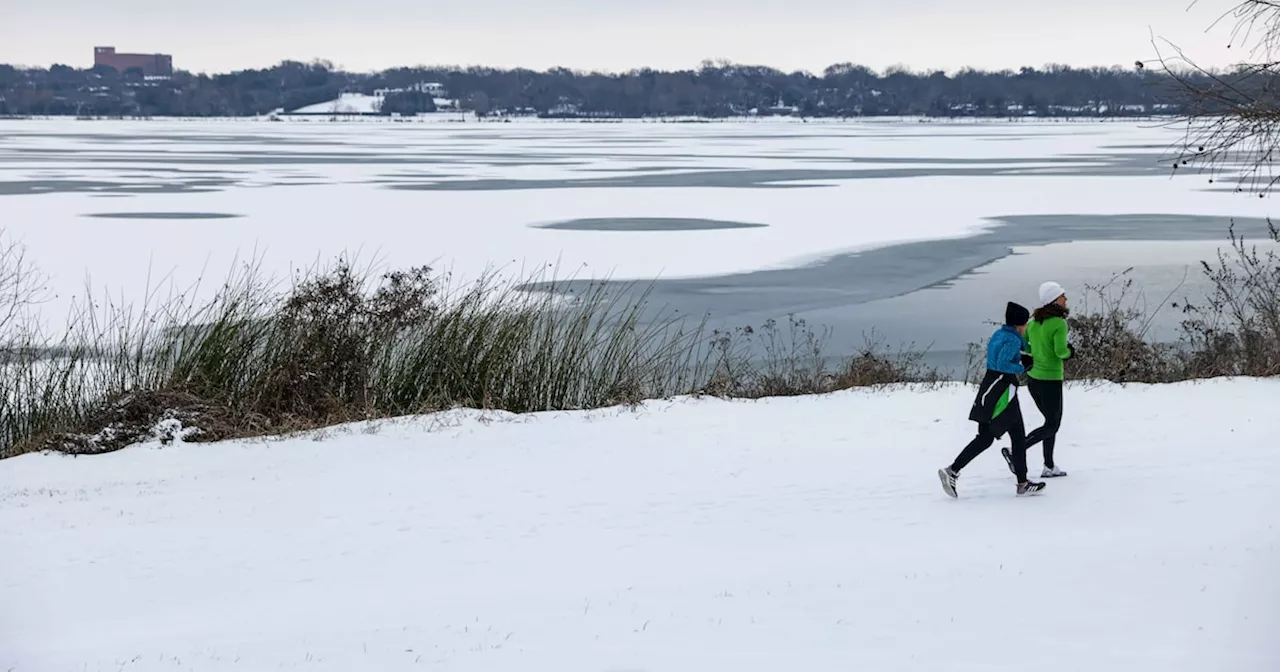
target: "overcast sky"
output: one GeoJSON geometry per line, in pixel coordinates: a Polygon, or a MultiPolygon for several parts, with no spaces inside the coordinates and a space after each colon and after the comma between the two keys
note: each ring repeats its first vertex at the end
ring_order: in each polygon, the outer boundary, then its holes
{"type": "Polygon", "coordinates": [[[1151,34],[1172,40],[1205,66],[1233,63],[1239,50],[1227,50],[1231,22],[1204,31],[1238,0],[1233,0],[1103,0],[634,0],[164,0],[0,0],[0,62],[39,66],[57,63],[89,67],[94,45],[115,46],[121,51],[172,53],[175,67],[201,73],[269,66],[285,59],[326,58],[347,69],[365,71],[403,65],[433,64],[580,68],[619,71],[642,66],[668,69],[697,67],[703,59],[723,58],[736,62],[818,72],[831,63],[854,62],[880,70],[896,63],[915,69],[1005,68],[1052,63],[1131,66],[1135,60],[1154,57],[1151,34]]]}

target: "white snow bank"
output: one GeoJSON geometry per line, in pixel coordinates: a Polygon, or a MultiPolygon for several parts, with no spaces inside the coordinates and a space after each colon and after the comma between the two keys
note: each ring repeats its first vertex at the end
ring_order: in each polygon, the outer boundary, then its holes
{"type": "Polygon", "coordinates": [[[34,454],[0,464],[0,670],[414,670],[806,670],[1273,671],[1280,668],[1280,588],[1275,475],[1280,468],[1275,407],[1280,381],[1232,380],[1192,385],[1070,388],[1057,462],[1071,473],[1036,499],[1014,499],[1012,479],[994,448],[964,471],[958,501],[943,496],[935,475],[970,437],[969,388],[862,393],[754,402],[688,401],[646,403],[641,409],[522,416],[452,413],[386,424],[372,434],[359,424],[312,438],[210,445],[146,446],[88,459],[34,454]]]}
{"type": "Polygon", "coordinates": [[[382,97],[355,93],[343,93],[336,99],[303,107],[289,112],[289,114],[379,114],[384,100],[382,97]]]}
{"type": "MultiPolygon", "coordinates": [[[[291,111],[280,111],[281,114],[296,115],[376,115],[380,114],[385,100],[384,96],[353,93],[341,93],[337,99],[302,107],[291,111]]],[[[455,100],[437,97],[432,99],[438,108],[449,108],[455,106],[455,100]]]]}

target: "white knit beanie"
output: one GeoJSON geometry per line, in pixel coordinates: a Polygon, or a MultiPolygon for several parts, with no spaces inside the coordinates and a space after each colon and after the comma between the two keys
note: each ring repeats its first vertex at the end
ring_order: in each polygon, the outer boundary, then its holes
{"type": "Polygon", "coordinates": [[[1055,282],[1050,281],[1042,284],[1039,288],[1039,293],[1040,305],[1047,305],[1054,302],[1066,292],[1061,285],[1055,282]]]}

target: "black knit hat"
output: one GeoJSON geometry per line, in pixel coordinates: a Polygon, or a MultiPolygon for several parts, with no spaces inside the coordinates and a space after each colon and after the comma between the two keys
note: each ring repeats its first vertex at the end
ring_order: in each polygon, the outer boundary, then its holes
{"type": "Polygon", "coordinates": [[[1010,302],[1007,305],[1005,315],[1005,324],[1011,326],[1022,326],[1027,324],[1030,318],[1030,312],[1024,307],[1016,303],[1010,302]]]}

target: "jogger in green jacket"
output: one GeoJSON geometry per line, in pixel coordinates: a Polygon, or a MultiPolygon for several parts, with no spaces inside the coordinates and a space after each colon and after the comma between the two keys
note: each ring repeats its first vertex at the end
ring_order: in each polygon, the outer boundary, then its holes
{"type": "Polygon", "coordinates": [[[1035,310],[1027,328],[1027,338],[1034,363],[1028,374],[1028,390],[1045,420],[1045,424],[1028,434],[1027,443],[1029,448],[1039,443],[1043,444],[1044,469],[1041,476],[1047,478],[1067,476],[1066,472],[1055,466],[1054,449],[1063,414],[1064,361],[1070,359],[1074,354],[1068,342],[1069,329],[1066,319],[1069,315],[1065,290],[1056,282],[1046,282],[1039,287],[1040,307],[1035,310]]]}

